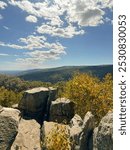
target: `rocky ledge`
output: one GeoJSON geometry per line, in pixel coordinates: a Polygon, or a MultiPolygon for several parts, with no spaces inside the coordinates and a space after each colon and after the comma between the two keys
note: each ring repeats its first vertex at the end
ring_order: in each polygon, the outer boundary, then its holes
{"type": "MultiPolygon", "coordinates": [[[[60,98],[56,99],[57,90],[54,88],[47,88],[41,87],[39,88],[35,88],[31,90],[25,91],[23,97],[17,107],[9,108],[4,108],[0,106],[0,150],[50,150],[49,145],[54,144],[55,140],[54,136],[62,133],[66,133],[66,140],[72,144],[66,145],[66,149],[71,150],[112,150],[113,144],[113,116],[112,112],[108,112],[101,120],[97,128],[95,122],[95,118],[91,112],[87,112],[83,120],[79,115],[75,114],[74,110],[75,104],[71,100],[64,98],[60,98]],[[48,136],[52,135],[52,137],[48,136]]],[[[60,150],[59,148],[55,150],[60,150]]]]}

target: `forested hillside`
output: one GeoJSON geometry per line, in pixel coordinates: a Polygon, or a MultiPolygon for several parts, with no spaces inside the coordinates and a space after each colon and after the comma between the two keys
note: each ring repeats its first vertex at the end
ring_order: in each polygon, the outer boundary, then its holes
{"type": "Polygon", "coordinates": [[[92,75],[97,77],[101,79],[108,73],[113,73],[113,65],[101,65],[97,66],[69,66],[56,68],[46,69],[41,69],[26,71],[19,74],[19,77],[22,79],[30,81],[39,81],[55,83],[62,81],[67,81],[71,79],[75,72],[86,73],[92,74],[92,75]]]}

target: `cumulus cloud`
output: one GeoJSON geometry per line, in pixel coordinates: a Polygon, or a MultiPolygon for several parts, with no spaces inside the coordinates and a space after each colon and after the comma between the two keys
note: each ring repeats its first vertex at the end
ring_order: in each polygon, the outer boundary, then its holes
{"type": "MultiPolygon", "coordinates": [[[[106,12],[102,9],[101,8],[101,2],[100,5],[94,0],[72,0],[68,2],[69,7],[65,7],[67,8],[67,14],[66,19],[67,17],[68,22],[76,23],[80,26],[86,26],[84,27],[91,26],[97,26],[103,23],[103,17],[105,13],[106,12]]],[[[59,0],[55,0],[57,1],[59,0]]]]}
{"type": "Polygon", "coordinates": [[[21,63],[26,64],[35,65],[35,63],[40,64],[48,60],[55,60],[59,59],[61,55],[65,55],[66,54],[64,46],[58,42],[54,43],[50,43],[46,41],[47,39],[43,36],[38,36],[30,35],[30,36],[22,38],[21,37],[18,41],[22,44],[21,45],[11,44],[7,44],[3,42],[0,42],[0,46],[8,47],[16,49],[20,49],[31,50],[23,54],[27,57],[25,58],[21,58],[17,59],[17,62],[23,64],[21,63]]]}
{"type": "Polygon", "coordinates": [[[7,5],[5,2],[1,1],[0,2],[0,9],[4,9],[8,6],[7,5]]]}
{"type": "Polygon", "coordinates": [[[52,24],[59,25],[59,27],[61,23],[62,25],[62,22],[59,16],[60,15],[61,15],[64,13],[60,11],[60,7],[56,4],[50,5],[50,2],[49,1],[39,2],[33,3],[27,0],[23,1],[21,1],[9,0],[9,2],[11,5],[16,6],[23,10],[24,11],[28,12],[27,13],[36,17],[43,18],[46,20],[50,20],[52,24]]]}
{"type": "Polygon", "coordinates": [[[36,23],[37,22],[37,18],[34,16],[30,15],[26,17],[25,20],[32,23],[36,23]]]}
{"type": "Polygon", "coordinates": [[[78,30],[77,27],[97,26],[104,23],[104,16],[105,12],[104,9],[107,8],[112,8],[112,0],[62,0],[58,0],[48,1],[48,0],[41,2],[31,2],[28,0],[20,1],[22,0],[16,0],[18,1],[12,0],[8,0],[11,5],[19,7],[21,9],[29,14],[26,18],[27,21],[33,22],[37,22],[37,18],[44,18],[44,24],[38,27],[37,28],[37,32],[43,34],[48,34],[52,36],[57,36],[66,38],[72,38],[73,36],[82,34],[85,32],[82,30],[78,30]]]}
{"type": "Polygon", "coordinates": [[[82,30],[77,30],[77,28],[71,25],[68,26],[64,28],[60,28],[49,25],[44,24],[38,27],[37,28],[37,32],[43,34],[48,34],[52,36],[55,36],[67,38],[71,38],[76,35],[84,34],[84,31],[82,30]]]}
{"type": "Polygon", "coordinates": [[[65,47],[61,44],[59,42],[53,43],[46,42],[46,38],[43,36],[37,36],[31,35],[30,36],[23,38],[21,38],[18,40],[21,44],[22,45],[12,44],[5,43],[0,41],[0,46],[14,48],[14,49],[18,49],[33,50],[31,51],[38,49],[48,49],[46,50],[50,49],[54,49],[62,51],[66,50],[65,49],[65,47]]]}

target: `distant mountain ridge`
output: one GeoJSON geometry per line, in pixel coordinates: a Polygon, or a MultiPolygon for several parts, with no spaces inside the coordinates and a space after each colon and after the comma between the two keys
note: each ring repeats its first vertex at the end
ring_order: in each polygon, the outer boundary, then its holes
{"type": "Polygon", "coordinates": [[[66,66],[54,68],[42,69],[37,69],[31,70],[20,72],[18,73],[18,77],[19,77],[25,80],[32,81],[39,81],[55,83],[62,81],[66,81],[70,79],[74,73],[74,72],[89,73],[100,78],[102,78],[108,73],[114,74],[113,73],[113,65],[100,65],[96,66],[66,66]]]}

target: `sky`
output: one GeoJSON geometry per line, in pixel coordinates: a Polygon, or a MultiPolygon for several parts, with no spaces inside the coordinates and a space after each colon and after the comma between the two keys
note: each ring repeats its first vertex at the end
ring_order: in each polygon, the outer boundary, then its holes
{"type": "Polygon", "coordinates": [[[113,13],[112,0],[0,0],[0,70],[23,70],[39,68],[48,68],[62,66],[92,65],[112,64],[112,51],[113,43],[112,45],[113,13]]]}

